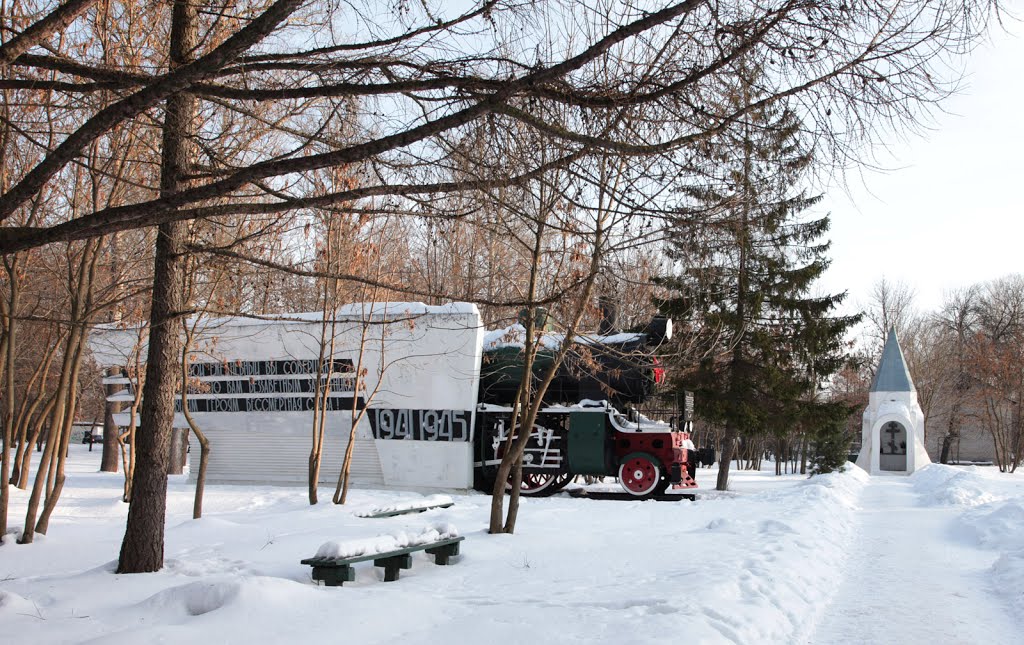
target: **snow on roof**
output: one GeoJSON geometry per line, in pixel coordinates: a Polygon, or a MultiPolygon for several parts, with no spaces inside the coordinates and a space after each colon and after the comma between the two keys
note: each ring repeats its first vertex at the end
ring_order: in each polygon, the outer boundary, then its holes
{"type": "MultiPolygon", "coordinates": [[[[525,327],[517,323],[504,328],[487,331],[484,336],[482,347],[486,350],[507,347],[523,347],[525,342],[525,327]]],[[[622,344],[642,339],[643,334],[637,333],[616,333],[618,334],[606,335],[578,334],[575,341],[580,344],[622,344]]],[[[558,349],[565,338],[564,334],[545,332],[541,332],[539,339],[542,347],[549,349],[558,349]]]]}
{"type": "MultiPolygon", "coordinates": [[[[479,312],[474,303],[456,302],[433,306],[418,302],[365,302],[342,305],[335,311],[335,318],[342,320],[364,320],[368,318],[396,318],[441,315],[471,315],[479,312]]],[[[211,326],[219,324],[238,326],[247,326],[273,324],[285,324],[296,321],[309,322],[323,321],[324,315],[321,311],[308,312],[284,313],[259,318],[233,317],[209,321],[211,326]]]]}
{"type": "Polygon", "coordinates": [[[543,408],[543,412],[563,413],[584,410],[590,411],[597,410],[607,411],[611,405],[605,400],[582,399],[577,403],[570,405],[554,405],[543,408]]]}
{"type": "Polygon", "coordinates": [[[916,392],[896,335],[895,328],[890,328],[879,365],[872,382],[870,392],[916,392]]]}
{"type": "MultiPolygon", "coordinates": [[[[446,315],[469,315],[478,314],[478,309],[475,303],[461,302],[453,302],[435,306],[417,302],[367,302],[342,305],[336,311],[335,318],[342,319],[362,320],[368,317],[388,317],[401,318],[407,316],[446,315]]],[[[259,317],[233,316],[211,318],[204,323],[209,327],[234,326],[259,326],[279,324],[286,324],[292,322],[317,322],[323,320],[324,316],[322,311],[292,312],[264,315],[259,317]]],[[[122,330],[127,328],[119,322],[95,325],[97,330],[122,330]]],[[[136,329],[135,325],[126,329],[136,329]]]]}

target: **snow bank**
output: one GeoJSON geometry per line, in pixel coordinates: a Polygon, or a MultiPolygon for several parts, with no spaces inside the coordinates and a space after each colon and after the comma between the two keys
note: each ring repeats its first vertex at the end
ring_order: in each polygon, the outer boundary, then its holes
{"type": "Polygon", "coordinates": [[[992,567],[994,593],[1002,596],[1018,617],[1024,615],[1024,549],[1019,551],[1002,554],[992,567]]]}
{"type": "Polygon", "coordinates": [[[375,507],[367,511],[362,511],[354,513],[357,517],[368,517],[384,513],[420,509],[424,509],[454,503],[452,498],[447,495],[432,495],[425,498],[406,502],[397,502],[390,504],[375,507]]]}
{"type": "Polygon", "coordinates": [[[991,568],[991,589],[997,595],[1002,597],[1018,616],[1024,615],[1024,501],[1019,497],[1007,501],[988,504],[973,509],[960,517],[961,532],[969,537],[979,546],[997,552],[998,556],[991,568]]]}
{"type": "Polygon", "coordinates": [[[36,607],[32,602],[17,594],[9,591],[0,590],[0,617],[7,615],[11,616],[16,615],[33,615],[37,614],[36,607]]]}
{"type": "Polygon", "coordinates": [[[77,625],[67,624],[68,632],[62,642],[88,642],[132,645],[145,642],[178,643],[196,642],[240,643],[287,642],[303,620],[315,620],[315,614],[325,612],[314,589],[306,583],[265,576],[219,575],[202,580],[168,587],[136,603],[89,611],[77,625]],[[97,623],[107,625],[99,636],[87,641],[87,636],[96,632],[97,623]],[[267,615],[280,617],[272,622],[265,619],[267,615]],[[283,616],[289,616],[289,621],[280,621],[283,616]]]}
{"type": "MultiPolygon", "coordinates": [[[[487,534],[491,498],[479,494],[451,495],[456,505],[432,512],[429,523],[420,514],[369,522],[348,511],[405,505],[415,494],[353,488],[349,507],[310,505],[304,488],[207,485],[203,520],[190,520],[194,487],[176,479],[169,483],[164,570],[129,576],[113,574],[127,513],[120,475],[98,473],[100,454],[72,445],[68,479],[48,535],[29,545],[0,546],[0,632],[36,643],[263,643],[301,640],[332,642],[342,633],[352,642],[420,644],[487,640],[490,645],[506,645],[557,640],[575,643],[662,643],[676,638],[684,643],[807,643],[831,599],[866,569],[851,554],[874,537],[865,517],[894,523],[916,558],[931,558],[943,575],[913,580],[916,594],[990,642],[1015,642],[990,631],[980,598],[990,585],[1024,615],[1020,592],[1024,587],[1024,480],[980,470],[952,484],[981,486],[998,501],[979,506],[915,505],[959,472],[952,469],[921,470],[916,479],[887,478],[905,493],[907,508],[940,529],[925,534],[903,515],[875,514],[869,504],[879,482],[859,470],[813,477],[733,470],[728,493],[700,490],[697,502],[597,501],[560,496],[522,499],[515,534],[487,534]],[[313,585],[310,568],[299,563],[329,539],[319,553],[333,555],[365,554],[460,534],[468,538],[457,566],[439,567],[422,557],[398,583],[385,584],[371,563],[356,565],[356,580],[342,589],[313,585]],[[977,594],[966,599],[957,592],[970,584],[977,594]],[[945,556],[949,540],[956,540],[956,557],[945,556]],[[943,530],[962,514],[958,531],[943,530]]],[[[864,609],[865,594],[855,594],[851,622],[862,625],[875,617],[864,609]]],[[[12,518],[23,517],[28,492],[12,489],[12,518]]],[[[885,621],[907,615],[905,606],[884,606],[877,617],[885,621]]],[[[852,627],[833,639],[814,639],[816,645],[864,637],[852,627]]],[[[700,469],[697,478],[702,486],[713,487],[715,469],[700,469]]]]}
{"type": "Polygon", "coordinates": [[[960,519],[963,531],[974,538],[977,544],[986,548],[1018,550],[1024,549],[1024,501],[1016,498],[1005,502],[984,505],[964,514],[960,519]]]}
{"type": "Polygon", "coordinates": [[[962,468],[933,463],[915,472],[911,477],[915,490],[921,497],[922,505],[976,506],[989,503],[1001,498],[992,491],[992,487],[977,471],[975,467],[962,468]]]}
{"type": "Polygon", "coordinates": [[[847,557],[855,537],[853,516],[858,508],[860,495],[869,478],[861,469],[851,468],[844,472],[816,476],[779,491],[749,497],[723,498],[715,502],[727,515],[715,518],[705,524],[704,533],[710,537],[704,558],[722,559],[714,568],[717,581],[709,583],[702,578],[693,582],[703,590],[691,597],[696,610],[705,617],[698,623],[713,629],[687,630],[695,642],[798,642],[812,628],[815,618],[828,603],[836,588],[836,577],[847,557]],[[742,607],[742,617],[731,608],[742,607]]]}
{"type": "Polygon", "coordinates": [[[198,616],[212,612],[236,601],[243,587],[243,580],[239,578],[197,581],[161,591],[142,603],[140,606],[152,612],[166,612],[175,613],[182,612],[189,616],[198,616]]]}
{"type": "Polygon", "coordinates": [[[456,526],[446,523],[439,523],[432,526],[425,527],[418,533],[399,532],[391,535],[382,535],[372,538],[343,541],[329,541],[322,544],[316,552],[316,557],[323,557],[346,558],[382,553],[452,538],[459,536],[456,526]]]}

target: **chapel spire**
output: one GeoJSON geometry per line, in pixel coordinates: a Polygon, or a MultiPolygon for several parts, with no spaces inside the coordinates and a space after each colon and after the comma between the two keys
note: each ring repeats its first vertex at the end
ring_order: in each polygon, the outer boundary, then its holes
{"type": "Polygon", "coordinates": [[[916,392],[899,343],[894,327],[890,327],[879,365],[871,385],[870,392],[916,392]]]}

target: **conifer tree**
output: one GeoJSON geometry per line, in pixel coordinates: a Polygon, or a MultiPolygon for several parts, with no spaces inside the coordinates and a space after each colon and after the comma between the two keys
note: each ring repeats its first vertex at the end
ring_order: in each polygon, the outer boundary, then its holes
{"type": "MultiPolygon", "coordinates": [[[[672,225],[668,252],[678,271],[660,282],[676,294],[661,304],[665,314],[691,316],[694,334],[702,334],[715,345],[698,366],[676,370],[678,390],[694,390],[699,415],[726,430],[717,488],[727,490],[729,469],[738,438],[762,432],[781,433],[802,423],[807,425],[821,419],[815,394],[819,383],[840,368],[843,361],[843,335],[860,317],[840,317],[831,313],[846,295],[811,295],[812,283],[826,270],[829,243],[821,239],[829,228],[829,218],[808,219],[800,214],[820,200],[800,188],[813,161],[812,148],[803,140],[799,118],[787,105],[779,103],[765,107],[723,134],[705,150],[716,170],[698,183],[680,188],[684,203],[672,225]]],[[[724,106],[757,99],[756,74],[742,71],[727,92],[724,106]]]]}

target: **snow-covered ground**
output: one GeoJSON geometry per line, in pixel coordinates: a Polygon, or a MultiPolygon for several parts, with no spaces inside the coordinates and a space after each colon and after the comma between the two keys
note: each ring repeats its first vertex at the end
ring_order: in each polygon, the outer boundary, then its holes
{"type": "MultiPolygon", "coordinates": [[[[453,507],[381,519],[357,517],[361,511],[407,505],[424,497],[410,492],[355,490],[345,508],[325,502],[310,508],[303,488],[207,486],[204,519],[191,521],[191,488],[183,477],[171,478],[165,569],[155,574],[113,574],[128,507],[120,502],[121,476],[97,473],[100,452],[72,445],[71,473],[48,534],[31,545],[16,545],[10,537],[0,549],[0,637],[6,642],[198,643],[274,643],[312,637],[309,642],[401,643],[815,643],[1024,643],[1024,475],[1000,475],[994,469],[929,466],[911,477],[869,477],[852,466],[847,473],[811,478],[734,471],[730,493],[702,492],[696,502],[621,502],[569,498],[523,499],[516,535],[489,536],[485,531],[490,499],[480,494],[452,495],[453,507]],[[441,567],[420,552],[398,582],[386,583],[369,561],[356,566],[356,581],[341,587],[317,587],[300,559],[313,556],[324,543],[378,542],[378,536],[415,536],[441,525],[466,537],[453,566],[441,567]]],[[[26,495],[14,490],[10,523],[22,522],[26,495]]],[[[715,471],[701,470],[697,480],[711,488],[715,471]]]]}

